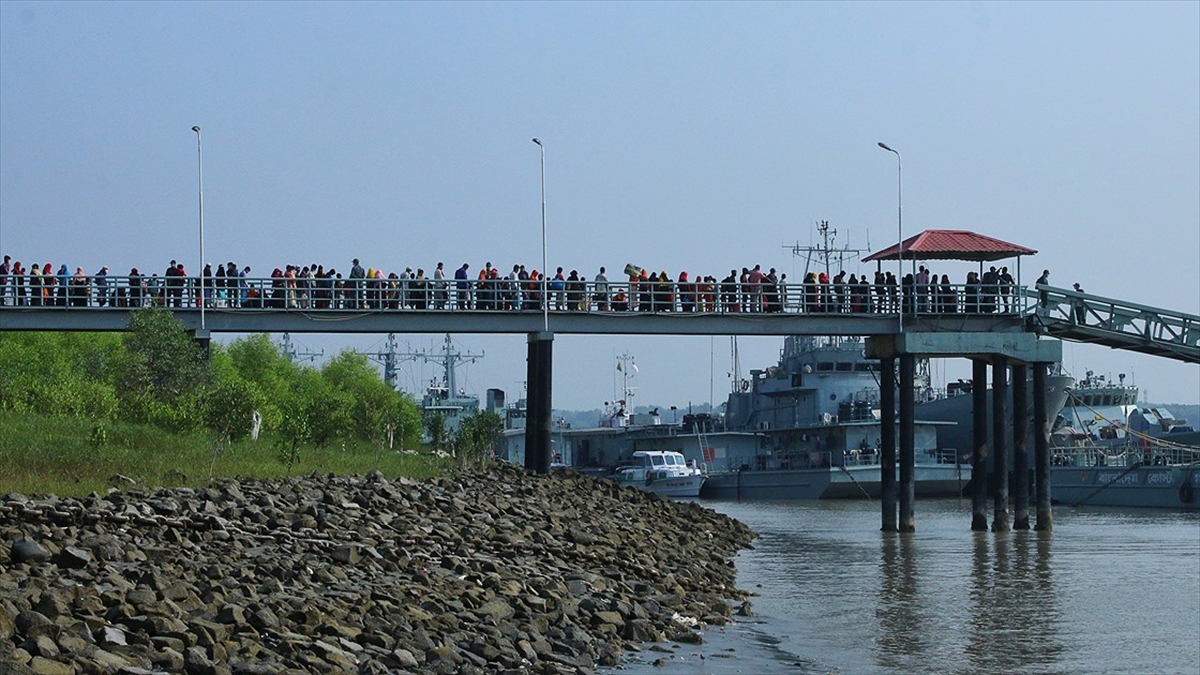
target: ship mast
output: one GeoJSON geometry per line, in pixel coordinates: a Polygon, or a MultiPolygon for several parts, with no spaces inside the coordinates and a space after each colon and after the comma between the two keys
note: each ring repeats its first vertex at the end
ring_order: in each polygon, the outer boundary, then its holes
{"type": "Polygon", "coordinates": [[[399,354],[398,356],[408,359],[422,359],[427,362],[432,363],[440,362],[443,369],[443,385],[447,391],[447,395],[451,397],[458,397],[455,369],[460,362],[473,363],[484,356],[484,353],[474,354],[455,351],[450,334],[445,334],[443,350],[439,354],[423,350],[399,354]]]}
{"type": "Polygon", "coordinates": [[[306,361],[313,361],[324,354],[323,348],[320,352],[300,351],[292,341],[289,333],[285,332],[282,336],[280,349],[284,356],[294,363],[298,363],[303,360],[306,361]]]}
{"type": "Polygon", "coordinates": [[[817,229],[822,238],[822,244],[818,246],[803,246],[798,243],[782,247],[791,251],[793,256],[805,258],[805,276],[809,272],[814,262],[823,267],[826,274],[832,276],[831,263],[837,262],[838,271],[842,270],[844,261],[858,258],[862,253],[869,252],[869,249],[862,249],[852,248],[847,244],[839,248],[835,248],[833,243],[837,235],[837,230],[831,227],[829,221],[825,220],[817,222],[817,229]]]}
{"type": "Polygon", "coordinates": [[[389,333],[385,345],[385,349],[381,352],[365,354],[367,357],[383,366],[383,378],[386,384],[396,390],[397,384],[397,364],[396,343],[394,333],[389,333]]]}
{"type": "Polygon", "coordinates": [[[634,361],[634,357],[626,353],[616,357],[617,362],[616,370],[621,374],[621,397],[620,401],[625,404],[628,410],[632,412],[633,408],[632,403],[632,399],[635,394],[635,388],[630,386],[630,379],[638,373],[638,367],[634,361]]]}

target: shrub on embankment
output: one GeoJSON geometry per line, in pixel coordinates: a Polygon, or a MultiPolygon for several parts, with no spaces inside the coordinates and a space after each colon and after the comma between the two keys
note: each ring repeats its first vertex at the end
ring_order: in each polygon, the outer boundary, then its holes
{"type": "Polygon", "coordinates": [[[457,461],[425,452],[402,452],[388,450],[375,443],[353,440],[322,446],[302,445],[292,465],[282,456],[288,448],[274,435],[264,435],[256,441],[249,438],[219,443],[206,432],[168,432],[151,425],[116,422],[100,422],[78,417],[51,417],[0,411],[0,493],[50,494],[81,497],[93,492],[103,493],[109,486],[203,486],[213,477],[279,478],[316,472],[349,475],[379,471],[387,477],[422,478],[446,473],[457,461]]]}
{"type": "Polygon", "coordinates": [[[176,433],[206,432],[219,442],[235,441],[250,435],[257,424],[259,432],[287,436],[289,441],[320,446],[355,440],[411,449],[419,443],[422,429],[416,401],[386,385],[364,355],[346,350],[318,368],[294,363],[264,334],[237,340],[227,347],[212,342],[207,356],[167,309],[148,307],[134,311],[125,334],[0,332],[0,412],[86,419],[98,423],[121,422],[150,425],[176,433]]]}
{"type": "Polygon", "coordinates": [[[533,476],[512,465],[493,464],[424,482],[324,475],[264,481],[219,481],[202,489],[125,490],[78,500],[7,495],[0,506],[0,659],[39,672],[135,672],[139,669],[189,673],[282,672],[561,673],[617,663],[626,643],[668,639],[696,641],[691,624],[726,622],[736,592],[731,557],[753,537],[742,524],[692,503],[676,503],[607,481],[569,474],[533,476]]]}

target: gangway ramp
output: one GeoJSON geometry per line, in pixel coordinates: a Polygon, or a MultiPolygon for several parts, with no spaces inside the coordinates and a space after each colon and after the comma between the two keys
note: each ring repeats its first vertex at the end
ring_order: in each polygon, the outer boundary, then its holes
{"type": "Polygon", "coordinates": [[[1033,308],[1029,321],[1031,329],[1040,334],[1076,342],[1097,344],[1192,363],[1200,363],[1200,316],[1138,304],[1061,288],[1040,285],[1033,289],[1025,289],[1033,308]]]}

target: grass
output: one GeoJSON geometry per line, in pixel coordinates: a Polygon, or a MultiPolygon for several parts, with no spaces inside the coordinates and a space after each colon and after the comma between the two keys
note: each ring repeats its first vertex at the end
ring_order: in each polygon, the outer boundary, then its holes
{"type": "Polygon", "coordinates": [[[273,438],[262,437],[256,442],[248,439],[236,442],[216,453],[214,440],[204,433],[176,434],[148,426],[110,422],[99,424],[87,419],[64,417],[44,417],[0,412],[0,494],[15,493],[84,497],[93,492],[101,493],[118,482],[113,480],[116,476],[130,477],[142,488],[165,486],[202,486],[215,477],[269,478],[305,475],[315,472],[339,474],[364,474],[377,469],[388,478],[407,477],[418,479],[446,473],[456,460],[436,457],[423,448],[414,454],[376,448],[367,443],[351,442],[323,448],[301,447],[290,470],[273,438]]]}

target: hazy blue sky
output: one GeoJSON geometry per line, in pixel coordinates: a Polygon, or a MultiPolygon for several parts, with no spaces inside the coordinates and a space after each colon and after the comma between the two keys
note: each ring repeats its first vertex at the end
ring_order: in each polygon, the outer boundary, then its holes
{"type": "MultiPolygon", "coordinates": [[[[654,269],[721,275],[759,262],[799,280],[805,267],[783,245],[812,241],[817,220],[830,220],[841,244],[880,250],[896,236],[896,157],[875,146],[882,140],[904,154],[904,233],[937,227],[973,230],[1039,250],[1022,264],[1026,284],[1048,267],[1056,284],[1154,306],[1200,313],[1200,3],[414,3],[44,3],[0,1],[0,250],[21,261],[159,271],[174,257],[198,267],[195,124],[204,127],[206,257],[268,271],[277,266],[318,262],[347,272],[352,257],[387,271],[463,263],[537,266],[541,256],[538,135],[547,147],[549,262],[587,274],[632,262],[654,269]]],[[[730,366],[728,338],[557,337],[555,348],[555,407],[590,408],[612,398],[615,353],[630,352],[641,366],[639,403],[724,400],[730,366]]],[[[1064,365],[1073,372],[1128,373],[1158,402],[1200,402],[1200,367],[1068,342],[1064,365]]],[[[517,390],[524,377],[525,336],[458,336],[459,346],[487,355],[463,373],[469,388],[517,390]]],[[[782,340],[740,342],[743,370],[774,364],[782,340]]],[[[383,337],[296,337],[311,348],[378,347],[383,337]]],[[[961,282],[970,264],[934,263],[931,268],[961,282]]],[[[408,365],[405,386],[416,389],[432,369],[408,365]]],[[[952,362],[936,372],[950,378],[969,374],[968,362],[952,362]]],[[[435,344],[433,336],[400,337],[414,346],[435,344]]]]}

